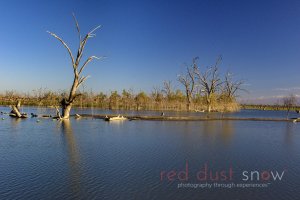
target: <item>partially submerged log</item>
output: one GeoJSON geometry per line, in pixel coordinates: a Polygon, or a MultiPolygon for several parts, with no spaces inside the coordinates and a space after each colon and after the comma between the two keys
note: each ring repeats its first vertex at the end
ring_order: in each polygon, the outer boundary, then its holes
{"type": "Polygon", "coordinates": [[[9,115],[9,116],[17,118],[27,118],[27,114],[25,113],[21,113],[19,109],[20,109],[21,103],[19,100],[16,105],[11,106],[12,109],[9,115]]]}

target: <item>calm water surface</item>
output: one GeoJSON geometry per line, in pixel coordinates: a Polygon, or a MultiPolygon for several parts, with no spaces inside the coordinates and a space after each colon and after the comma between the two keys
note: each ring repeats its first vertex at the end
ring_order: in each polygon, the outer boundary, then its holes
{"type": "MultiPolygon", "coordinates": [[[[141,121],[107,122],[97,119],[73,119],[63,122],[54,121],[50,119],[43,119],[39,122],[34,118],[20,120],[1,115],[5,119],[0,121],[0,199],[151,199],[261,199],[280,199],[284,200],[293,199],[300,199],[300,124],[281,122],[225,121],[191,122],[141,121]],[[246,183],[267,184],[267,187],[237,188],[178,188],[178,184],[182,183],[199,184],[216,182],[221,184],[240,183],[246,183]],[[271,172],[284,172],[281,180],[252,180],[242,181],[242,173],[246,171],[271,172]],[[198,180],[196,174],[204,168],[205,163],[211,173],[233,170],[233,176],[231,180],[198,180]],[[186,170],[186,163],[188,163],[188,180],[179,180],[176,175],[169,181],[166,174],[171,171],[178,172],[186,170]]],[[[265,111],[244,111],[230,115],[237,116],[256,116],[281,118],[285,117],[285,112],[265,111]]],[[[76,110],[77,113],[108,113],[108,111],[94,110],[76,110]]],[[[29,108],[24,108],[24,112],[46,112],[42,109],[29,108]]],[[[9,109],[1,107],[1,112],[9,109]]],[[[149,112],[148,115],[157,113],[149,112]]]]}

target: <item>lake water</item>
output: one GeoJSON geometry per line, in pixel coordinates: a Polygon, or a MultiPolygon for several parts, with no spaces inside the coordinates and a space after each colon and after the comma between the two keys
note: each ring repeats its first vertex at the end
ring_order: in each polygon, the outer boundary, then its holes
{"type": "MultiPolygon", "coordinates": [[[[201,199],[205,200],[216,199],[264,199],[281,200],[300,199],[300,124],[285,122],[236,121],[173,122],[169,121],[136,121],[108,122],[98,119],[72,119],[62,122],[50,119],[40,119],[39,123],[36,118],[14,119],[2,114],[0,124],[0,199],[141,199],[145,200],[152,199],[201,199]]],[[[287,113],[279,111],[243,111],[229,115],[243,117],[259,117],[284,118],[287,113]]],[[[102,114],[111,112],[94,109],[78,109],[73,112],[80,113],[102,114]]],[[[24,112],[44,113],[55,112],[51,110],[32,108],[24,108],[24,112]]],[[[134,113],[137,114],[157,114],[156,112],[134,113]]],[[[8,111],[8,107],[0,107],[0,111],[8,111]]],[[[167,112],[168,115],[180,115],[175,112],[167,112]]],[[[197,113],[193,115],[202,115],[197,113]]]]}

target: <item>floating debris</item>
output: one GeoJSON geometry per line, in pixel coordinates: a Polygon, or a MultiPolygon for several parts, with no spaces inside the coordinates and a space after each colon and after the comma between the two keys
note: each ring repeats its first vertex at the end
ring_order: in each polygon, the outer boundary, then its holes
{"type": "Polygon", "coordinates": [[[118,115],[119,116],[113,117],[111,117],[105,116],[104,120],[107,121],[113,121],[124,120],[128,119],[126,117],[118,115]]]}
{"type": "Polygon", "coordinates": [[[34,118],[34,117],[38,117],[38,115],[33,113],[31,113],[31,117],[34,118]]]}
{"type": "Polygon", "coordinates": [[[42,115],[43,118],[52,118],[52,115],[42,115]]]}
{"type": "Polygon", "coordinates": [[[75,114],[75,118],[77,119],[81,118],[81,115],[77,114],[75,114]]]}

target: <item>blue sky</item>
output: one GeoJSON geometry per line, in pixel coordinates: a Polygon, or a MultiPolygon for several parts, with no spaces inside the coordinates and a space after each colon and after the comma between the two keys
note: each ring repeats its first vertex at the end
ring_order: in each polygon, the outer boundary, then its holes
{"type": "Polygon", "coordinates": [[[85,55],[108,56],[105,60],[92,62],[84,73],[92,75],[85,85],[87,90],[108,92],[114,90],[129,89],[151,91],[154,86],[161,86],[164,80],[172,80],[173,85],[179,87],[176,77],[180,72],[184,71],[184,63],[191,63],[192,57],[199,56],[199,65],[203,68],[214,63],[217,56],[221,54],[224,58],[220,68],[223,73],[229,70],[235,74],[236,78],[246,80],[249,94],[243,94],[244,99],[266,99],[292,93],[300,95],[300,1],[270,1],[218,0],[179,1],[103,0],[77,0],[61,1],[57,0],[45,1],[34,0],[18,1],[14,0],[6,1],[0,0],[0,23],[1,27],[0,36],[0,67],[1,71],[0,88],[1,92],[12,89],[23,92],[28,92],[40,87],[44,87],[54,90],[69,89],[72,79],[72,73],[69,56],[60,43],[46,33],[47,29],[62,37],[74,51],[78,45],[76,32],[72,17],[72,11],[77,16],[82,32],[86,32],[97,25],[102,25],[101,29],[97,31],[97,36],[91,39],[87,45],[85,55]]]}

